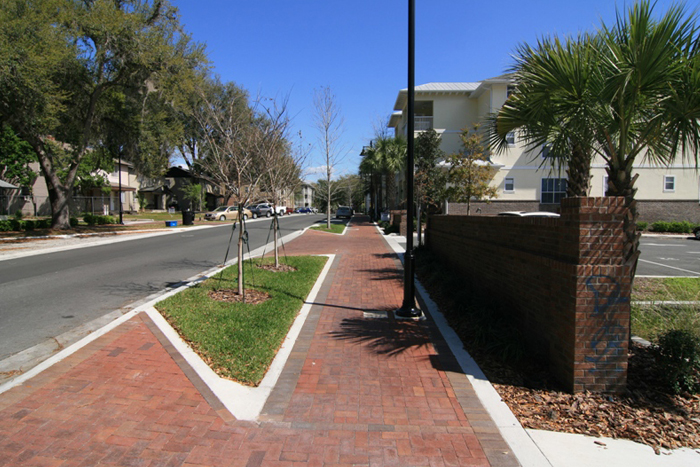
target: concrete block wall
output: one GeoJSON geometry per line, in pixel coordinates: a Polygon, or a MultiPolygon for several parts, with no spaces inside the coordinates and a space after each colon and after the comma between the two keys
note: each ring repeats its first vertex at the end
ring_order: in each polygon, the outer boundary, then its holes
{"type": "Polygon", "coordinates": [[[630,267],[624,264],[622,253],[622,225],[624,210],[624,198],[571,198],[562,201],[562,216],[558,218],[528,218],[481,216],[435,216],[430,218],[427,231],[428,247],[447,264],[461,273],[465,281],[470,281],[503,302],[512,313],[513,324],[521,330],[533,352],[544,357],[556,378],[570,391],[618,392],[626,385],[629,330],[630,267]]]}

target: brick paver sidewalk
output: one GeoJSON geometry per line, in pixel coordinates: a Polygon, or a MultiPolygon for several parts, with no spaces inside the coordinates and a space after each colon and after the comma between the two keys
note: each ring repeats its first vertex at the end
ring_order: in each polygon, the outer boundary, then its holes
{"type": "Polygon", "coordinates": [[[328,277],[279,380],[257,423],[234,420],[161,336],[145,314],[141,314],[22,385],[0,395],[0,465],[64,466],[119,465],[155,466],[166,465],[257,466],[329,465],[429,465],[510,466],[519,465],[468,384],[430,322],[395,321],[388,311],[399,307],[402,300],[402,274],[399,263],[369,219],[356,216],[344,237],[312,231],[285,246],[286,254],[333,253],[337,255],[328,277]]]}

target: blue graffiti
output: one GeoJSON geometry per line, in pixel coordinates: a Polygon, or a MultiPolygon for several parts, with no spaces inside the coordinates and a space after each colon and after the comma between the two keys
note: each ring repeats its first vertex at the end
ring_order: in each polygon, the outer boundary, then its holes
{"type": "MultiPolygon", "coordinates": [[[[588,289],[594,293],[594,316],[600,317],[602,314],[604,320],[603,324],[592,337],[590,344],[592,349],[597,349],[599,344],[604,343],[604,346],[596,356],[587,356],[584,360],[596,364],[611,354],[616,353],[621,346],[623,341],[627,336],[627,331],[625,327],[608,318],[608,312],[616,305],[626,303],[629,301],[628,297],[622,297],[620,285],[614,278],[606,275],[592,275],[586,281],[586,285],[588,289]],[[604,279],[607,283],[603,292],[595,286],[599,285],[600,279],[604,279]]],[[[600,370],[595,366],[589,370],[589,373],[594,373],[600,370]]]]}

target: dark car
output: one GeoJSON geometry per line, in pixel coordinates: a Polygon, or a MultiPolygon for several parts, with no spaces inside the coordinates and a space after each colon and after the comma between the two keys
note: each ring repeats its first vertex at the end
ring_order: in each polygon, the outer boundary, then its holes
{"type": "Polygon", "coordinates": [[[335,217],[339,219],[342,218],[346,218],[350,219],[352,216],[352,210],[350,207],[344,206],[339,206],[337,210],[336,211],[335,217]]]}
{"type": "Polygon", "coordinates": [[[696,239],[700,240],[700,226],[693,229],[693,233],[696,239]]]}
{"type": "Polygon", "coordinates": [[[311,208],[307,207],[300,207],[296,209],[297,214],[298,213],[307,213],[305,214],[311,213],[313,212],[311,208]]]}

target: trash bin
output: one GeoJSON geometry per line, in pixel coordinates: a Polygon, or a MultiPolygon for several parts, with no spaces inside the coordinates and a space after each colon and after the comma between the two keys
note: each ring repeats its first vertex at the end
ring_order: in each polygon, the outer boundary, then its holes
{"type": "Polygon", "coordinates": [[[182,224],[185,225],[193,225],[194,221],[194,216],[195,218],[194,212],[188,210],[182,212],[182,224]]]}

